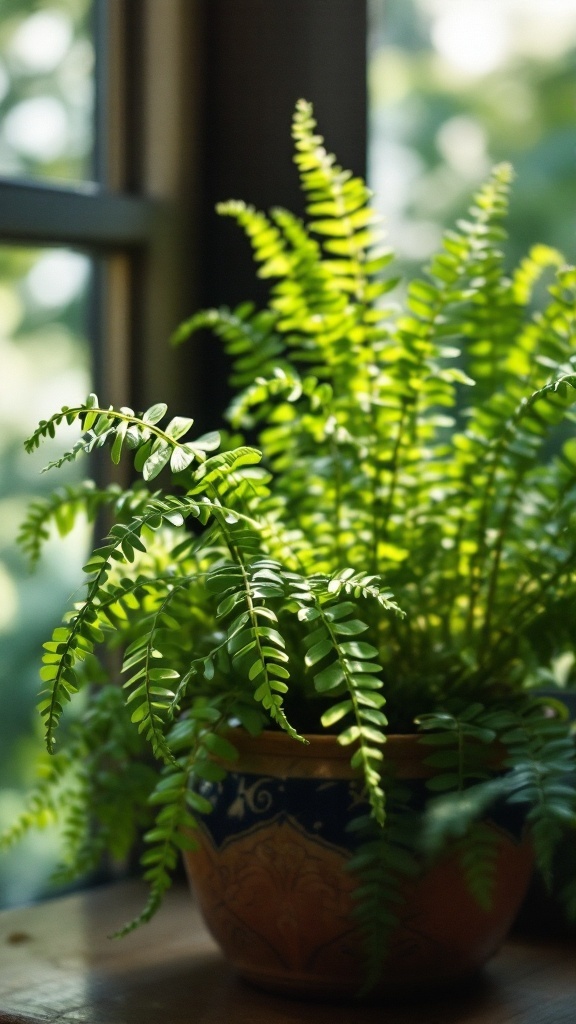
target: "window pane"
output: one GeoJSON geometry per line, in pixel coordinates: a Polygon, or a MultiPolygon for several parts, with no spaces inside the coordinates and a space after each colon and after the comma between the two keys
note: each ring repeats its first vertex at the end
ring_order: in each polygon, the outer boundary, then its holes
{"type": "Polygon", "coordinates": [[[71,182],[91,178],[94,127],[94,54],[91,26],[93,0],[56,0],[31,4],[29,0],[2,0],[0,8],[0,174],[5,176],[71,182]]]}
{"type": "MultiPolygon", "coordinates": [[[[19,793],[33,780],[35,755],[42,747],[35,711],[41,646],[55,625],[77,584],[88,541],[88,528],[80,529],[66,539],[49,540],[37,570],[31,574],[15,540],[29,501],[77,478],[85,467],[69,464],[54,474],[39,472],[77,433],[43,445],[39,452],[27,456],[22,443],[41,419],[74,400],[84,400],[92,385],[87,330],[92,265],[86,256],[64,249],[33,250],[0,245],[0,491],[0,706],[0,830],[12,820],[19,806],[19,793]]],[[[53,863],[54,838],[44,832],[0,860],[0,905],[32,898],[43,889],[53,863]]]]}
{"type": "Polygon", "coordinates": [[[378,0],[371,0],[372,21],[369,74],[371,111],[370,180],[388,220],[392,242],[408,265],[425,260],[439,240],[442,228],[461,215],[474,188],[497,161],[512,161],[517,175],[509,224],[511,257],[517,256],[537,240],[559,247],[569,257],[574,258],[574,126],[576,66],[576,4],[569,0],[378,0]]]}

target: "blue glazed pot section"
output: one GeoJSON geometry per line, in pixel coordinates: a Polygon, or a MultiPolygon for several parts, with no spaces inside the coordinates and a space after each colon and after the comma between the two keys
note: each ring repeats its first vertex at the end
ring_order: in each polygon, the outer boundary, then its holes
{"type": "MultiPolygon", "coordinates": [[[[240,772],[231,772],[221,781],[216,783],[199,780],[196,784],[197,791],[211,803],[214,812],[200,817],[216,848],[247,832],[276,820],[296,823],[301,831],[347,853],[353,852],[360,840],[360,833],[347,831],[347,825],[353,818],[366,813],[368,808],[360,783],[355,780],[333,780],[291,777],[283,778],[240,772]]],[[[484,817],[518,843],[523,839],[526,820],[526,807],[497,800],[484,817]]],[[[422,813],[431,797],[423,780],[412,780],[403,784],[403,804],[408,792],[410,808],[417,813],[422,813]]]]}
{"type": "Polygon", "coordinates": [[[217,783],[198,781],[196,788],[213,806],[213,813],[202,816],[203,823],[217,849],[235,837],[275,820],[291,820],[297,822],[301,830],[345,851],[352,851],[358,840],[346,830],[347,822],[367,808],[359,784],[352,780],[333,780],[290,777],[285,779],[246,773],[230,772],[225,779],[217,783]]]}

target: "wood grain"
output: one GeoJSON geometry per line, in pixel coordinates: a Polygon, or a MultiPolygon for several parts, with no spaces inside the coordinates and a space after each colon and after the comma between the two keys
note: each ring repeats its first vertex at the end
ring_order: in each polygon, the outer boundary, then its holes
{"type": "Polygon", "coordinates": [[[179,886],[170,893],[162,910],[151,923],[121,940],[109,939],[110,934],[141,908],[145,894],[140,884],[131,882],[94,889],[90,892],[0,914],[0,1024],[225,1024],[380,1024],[384,1019],[387,1024],[573,1024],[576,1019],[576,943],[536,942],[517,937],[508,942],[479,978],[464,988],[436,994],[415,992],[412,1002],[372,1005],[309,1003],[281,998],[254,990],[233,975],[210,938],[186,889],[179,886]]]}

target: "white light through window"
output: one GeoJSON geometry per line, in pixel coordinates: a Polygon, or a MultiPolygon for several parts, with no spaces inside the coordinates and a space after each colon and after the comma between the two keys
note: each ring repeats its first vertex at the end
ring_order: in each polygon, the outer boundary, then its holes
{"type": "Polygon", "coordinates": [[[51,72],[59,65],[70,47],[73,35],[71,21],[58,11],[40,11],[26,19],[18,29],[11,42],[10,55],[16,59],[23,69],[33,74],[51,72]]]}
{"type": "Polygon", "coordinates": [[[35,304],[48,308],[54,308],[67,305],[84,289],[90,272],[90,262],[88,258],[78,253],[64,250],[54,250],[40,257],[27,275],[26,286],[28,293],[35,304]]]}
{"type": "Polygon", "coordinates": [[[69,130],[67,113],[62,103],[53,97],[43,96],[25,100],[13,107],[6,116],[4,124],[4,134],[11,147],[28,157],[40,160],[51,160],[61,155],[67,147],[69,130]]]}
{"type": "Polygon", "coordinates": [[[508,27],[502,5],[481,1],[474,4],[468,3],[463,6],[460,2],[445,3],[433,23],[431,33],[433,44],[441,56],[460,72],[472,77],[484,75],[496,69],[506,57],[509,47],[508,27]]]}

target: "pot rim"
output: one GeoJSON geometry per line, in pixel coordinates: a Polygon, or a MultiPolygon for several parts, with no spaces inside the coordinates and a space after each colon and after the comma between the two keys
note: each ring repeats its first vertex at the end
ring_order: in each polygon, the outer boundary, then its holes
{"type": "MultiPolygon", "coordinates": [[[[334,734],[303,734],[305,743],[300,742],[285,732],[266,730],[255,737],[240,727],[227,730],[228,737],[238,752],[239,757],[237,761],[227,763],[228,770],[302,777],[306,776],[347,779],[360,778],[362,774],[359,769],[352,768],[350,761],[357,744],[343,746],[334,734]]],[[[432,752],[429,746],[421,743],[419,734],[389,734],[382,748],[384,756],[397,778],[428,778],[435,774],[436,770],[424,762],[432,752]]]]}
{"type": "MultiPolygon", "coordinates": [[[[298,756],[308,758],[323,758],[328,756],[348,761],[357,744],[341,745],[336,734],[316,733],[302,733],[303,739],[307,742],[300,742],[284,731],[264,730],[257,736],[253,736],[240,727],[228,730],[232,740],[239,747],[252,749],[255,744],[260,750],[268,752],[272,755],[277,753],[283,756],[295,752],[298,756]]],[[[399,734],[387,734],[383,749],[400,756],[425,749],[425,745],[420,743],[421,736],[417,733],[399,734]]]]}

